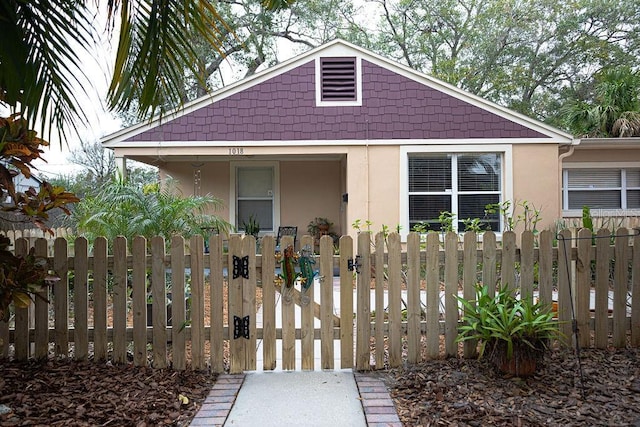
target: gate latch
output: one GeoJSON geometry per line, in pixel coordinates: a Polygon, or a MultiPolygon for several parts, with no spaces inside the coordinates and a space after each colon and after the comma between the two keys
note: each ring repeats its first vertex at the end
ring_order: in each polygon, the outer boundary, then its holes
{"type": "Polygon", "coordinates": [[[351,271],[356,271],[356,273],[360,273],[360,269],[361,265],[360,263],[361,257],[362,256],[358,255],[354,258],[349,258],[347,261],[348,270],[351,271]]]}

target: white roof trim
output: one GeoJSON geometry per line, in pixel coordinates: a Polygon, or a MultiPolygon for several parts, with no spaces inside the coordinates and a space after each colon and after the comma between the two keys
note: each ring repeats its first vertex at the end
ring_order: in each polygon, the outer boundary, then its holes
{"type": "MultiPolygon", "coordinates": [[[[546,124],[491,102],[430,76],[340,39],[337,39],[301,54],[247,78],[241,80],[224,87],[210,94],[190,102],[179,108],[160,117],[156,117],[149,121],[142,122],[103,137],[100,141],[107,147],[115,148],[119,143],[171,120],[188,114],[200,108],[204,107],[298,67],[322,55],[338,56],[343,55],[355,55],[370,62],[393,71],[408,78],[514,122],[548,136],[555,143],[570,143],[574,140],[571,135],[546,124]]],[[[219,143],[231,144],[231,142],[224,141],[219,143]]],[[[126,146],[130,146],[131,142],[127,142],[126,146]]]]}

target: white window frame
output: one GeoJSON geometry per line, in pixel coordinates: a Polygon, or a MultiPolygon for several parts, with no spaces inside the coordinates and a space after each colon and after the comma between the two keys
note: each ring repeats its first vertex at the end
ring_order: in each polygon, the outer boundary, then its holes
{"type": "MultiPolygon", "coordinates": [[[[356,55],[355,59],[356,71],[356,100],[346,101],[322,101],[322,84],[321,73],[320,58],[315,58],[315,80],[316,106],[320,107],[343,106],[362,106],[362,61],[360,57],[356,55]]],[[[330,57],[338,57],[341,55],[335,54],[331,54],[330,57]]],[[[346,56],[352,57],[355,55],[343,55],[346,56]]]]}
{"type": "MultiPolygon", "coordinates": [[[[411,231],[409,225],[409,157],[412,155],[425,153],[434,154],[446,154],[483,153],[495,153],[501,155],[502,163],[502,188],[501,201],[508,200],[513,200],[513,160],[512,145],[508,144],[491,144],[487,145],[422,145],[418,146],[414,145],[400,147],[400,188],[398,193],[400,196],[400,222],[402,239],[406,240],[407,235],[411,231]]],[[[456,201],[453,199],[452,210],[456,215],[456,228],[458,219],[456,201]]],[[[498,236],[502,233],[496,233],[498,236]]]]}
{"type": "Polygon", "coordinates": [[[231,224],[236,224],[237,220],[236,216],[237,194],[237,179],[237,169],[247,167],[273,167],[274,172],[273,177],[274,181],[273,186],[274,195],[273,196],[273,230],[265,229],[261,229],[260,235],[267,233],[274,233],[278,229],[280,221],[280,184],[279,169],[280,163],[277,161],[232,161],[230,164],[230,188],[229,192],[230,196],[229,211],[229,220],[231,224]]]}
{"type": "Polygon", "coordinates": [[[638,190],[638,187],[627,187],[626,169],[636,169],[640,168],[640,162],[572,162],[563,164],[561,188],[563,217],[579,217],[583,214],[581,209],[569,209],[568,203],[569,189],[567,186],[568,180],[568,174],[570,169],[612,169],[619,170],[621,174],[621,187],[599,188],[599,190],[616,190],[621,192],[621,208],[604,209],[596,208],[591,211],[592,216],[619,216],[640,215],[640,209],[627,207],[627,201],[626,192],[628,189],[633,190],[638,190]]]}

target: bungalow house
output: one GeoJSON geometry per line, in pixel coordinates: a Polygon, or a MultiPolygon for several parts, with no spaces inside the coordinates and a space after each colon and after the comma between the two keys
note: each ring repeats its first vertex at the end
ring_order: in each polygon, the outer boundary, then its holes
{"type": "MultiPolygon", "coordinates": [[[[256,218],[263,233],[276,233],[279,226],[297,226],[299,235],[306,232],[308,223],[317,216],[331,220],[335,234],[353,234],[352,222],[370,220],[375,232],[384,224],[408,232],[417,222],[428,221],[433,229],[439,229],[438,218],[442,210],[454,213],[457,219],[484,218],[494,231],[504,229],[500,215],[485,216],[485,206],[490,203],[525,200],[543,211],[539,229],[551,225],[574,206],[563,201],[562,193],[571,200],[576,194],[571,186],[563,187],[563,160],[575,160],[583,166],[568,171],[569,183],[596,159],[578,153],[575,147],[580,142],[568,134],[346,42],[335,40],[192,102],[171,114],[118,131],[102,139],[104,146],[113,150],[120,163],[132,159],[160,167],[161,174],[178,180],[184,194],[212,194],[224,200],[226,207],[221,214],[240,229],[250,216],[256,218]]],[[[607,159],[613,164],[629,158],[623,151],[607,159]]],[[[462,229],[462,224],[454,220],[454,226],[462,229]]]]}

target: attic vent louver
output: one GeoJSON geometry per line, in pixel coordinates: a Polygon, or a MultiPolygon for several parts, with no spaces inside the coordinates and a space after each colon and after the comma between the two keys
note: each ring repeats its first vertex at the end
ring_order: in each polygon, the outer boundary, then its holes
{"type": "Polygon", "coordinates": [[[320,59],[321,79],[321,101],[357,101],[356,71],[356,57],[326,57],[320,59]]]}

